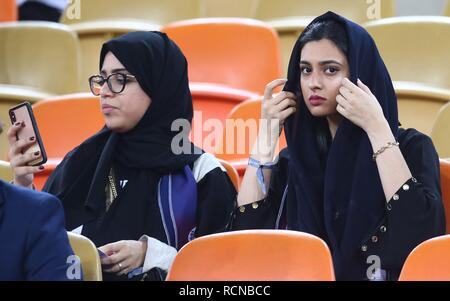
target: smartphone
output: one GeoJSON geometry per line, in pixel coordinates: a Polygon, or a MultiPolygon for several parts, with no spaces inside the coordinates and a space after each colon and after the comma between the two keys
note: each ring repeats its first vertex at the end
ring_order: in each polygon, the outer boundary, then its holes
{"type": "Polygon", "coordinates": [[[35,137],[36,142],[24,152],[22,152],[23,154],[32,153],[39,151],[39,157],[36,157],[36,159],[28,163],[28,165],[33,166],[44,164],[47,160],[47,158],[43,143],[38,130],[37,124],[34,117],[31,105],[29,102],[24,102],[14,107],[9,110],[9,114],[12,125],[16,124],[17,122],[24,123],[24,127],[16,134],[16,139],[20,140],[24,139],[29,141],[30,137],[35,137]]]}

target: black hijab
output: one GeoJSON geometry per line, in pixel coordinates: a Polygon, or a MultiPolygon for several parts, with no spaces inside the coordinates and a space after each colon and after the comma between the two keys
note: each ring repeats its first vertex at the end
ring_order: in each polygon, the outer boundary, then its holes
{"type": "MultiPolygon", "coordinates": [[[[286,136],[291,164],[288,182],[287,207],[287,218],[289,228],[314,234],[324,239],[330,247],[333,255],[337,279],[356,279],[364,276],[361,265],[355,264],[355,257],[364,239],[379,223],[385,211],[385,198],[376,164],[372,159],[373,152],[367,134],[360,128],[344,118],[337,131],[324,162],[320,155],[316,138],[317,129],[324,120],[312,116],[305,104],[301,93],[299,64],[301,51],[300,46],[302,34],[295,44],[290,60],[288,71],[288,81],[283,89],[298,94],[298,113],[287,119],[285,126],[286,136]]],[[[360,26],[332,12],[328,12],[313,20],[304,31],[304,34],[312,24],[332,20],[344,27],[348,41],[348,61],[350,69],[350,79],[355,85],[358,78],[369,87],[378,100],[392,131],[396,138],[398,126],[398,119],[396,95],[388,72],[370,35],[360,26]]]]}
{"type": "MultiPolygon", "coordinates": [[[[66,226],[69,230],[84,224],[83,234],[91,238],[97,246],[122,239],[137,239],[144,233],[165,242],[166,238],[159,229],[154,229],[161,217],[159,215],[149,216],[149,212],[160,212],[155,209],[157,184],[162,175],[182,170],[185,165],[192,164],[199,156],[199,150],[194,154],[173,154],[171,147],[172,138],[179,132],[171,131],[172,120],[185,118],[190,124],[193,114],[192,100],[188,84],[187,61],[176,44],[163,33],[157,32],[133,32],[108,41],[103,45],[100,56],[100,70],[107,52],[112,52],[130,73],[135,76],[140,86],[152,101],[150,106],[136,126],[126,133],[113,132],[105,127],[95,135],[84,142],[68,154],[47,181],[44,189],[60,198],[65,208],[66,226]],[[119,166],[126,175],[129,183],[105,214],[105,189],[110,169],[112,165],[119,166]]],[[[192,151],[194,146],[190,144],[192,151]]]]}

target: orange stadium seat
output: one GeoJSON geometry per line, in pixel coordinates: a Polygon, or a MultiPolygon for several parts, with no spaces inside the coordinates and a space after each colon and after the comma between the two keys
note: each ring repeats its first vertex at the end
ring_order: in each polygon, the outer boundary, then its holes
{"type": "Polygon", "coordinates": [[[0,22],[16,21],[18,18],[18,10],[16,2],[16,0],[2,0],[0,4],[0,22]]]}
{"type": "MultiPolygon", "coordinates": [[[[259,128],[259,121],[261,114],[261,98],[248,100],[237,105],[229,114],[227,118],[230,121],[234,121],[234,127],[225,128],[223,134],[215,151],[217,157],[228,161],[236,168],[241,178],[244,174],[247,166],[249,156],[256,138],[257,132],[259,128]],[[250,130],[254,126],[254,131],[250,130]],[[248,129],[244,128],[246,125],[248,129]],[[227,145],[232,144],[231,147],[227,145]]],[[[278,146],[276,154],[287,145],[285,136],[283,131],[278,142],[278,146]]]]}
{"type": "Polygon", "coordinates": [[[411,252],[407,258],[400,274],[399,281],[450,281],[450,235],[444,235],[446,236],[435,237],[424,242],[419,245],[411,252]]]}
{"type": "Polygon", "coordinates": [[[440,178],[442,197],[443,202],[445,210],[446,222],[446,233],[450,235],[450,161],[440,159],[440,178]]]}
{"type": "Polygon", "coordinates": [[[162,28],[180,47],[188,60],[189,77],[195,112],[192,141],[207,152],[213,152],[217,144],[203,143],[208,130],[198,128],[213,123],[213,118],[220,121],[220,125],[223,129],[225,119],[234,106],[247,99],[256,97],[262,93],[266,84],[276,78],[281,77],[280,56],[278,48],[278,40],[275,32],[265,24],[259,21],[247,19],[225,18],[210,18],[206,19],[196,19],[172,23],[162,28]],[[199,113],[203,114],[200,122],[194,122],[200,120],[199,113]]]}
{"type": "Polygon", "coordinates": [[[203,148],[205,151],[213,153],[215,149],[215,143],[207,144],[204,141],[211,131],[208,127],[208,124],[215,124],[219,129],[219,134],[221,134],[226,119],[230,111],[238,104],[247,99],[257,97],[257,94],[227,87],[223,85],[217,85],[205,83],[191,83],[190,88],[192,96],[194,111],[194,116],[192,124],[192,128],[191,139],[197,146],[203,148]]]}
{"type": "Polygon", "coordinates": [[[191,82],[214,83],[259,94],[263,93],[265,85],[281,75],[281,61],[277,34],[271,27],[260,21],[248,19],[228,18],[203,18],[176,22],[162,27],[161,31],[165,32],[178,44],[185,55],[189,64],[189,78],[191,82]]]}
{"type": "Polygon", "coordinates": [[[226,281],[233,280],[242,281],[305,280],[314,280],[331,281],[335,280],[333,265],[329,249],[324,241],[315,236],[297,231],[281,230],[244,230],[205,236],[195,239],[184,246],[177,255],[170,269],[166,280],[173,281],[226,281]]]}
{"type": "Polygon", "coordinates": [[[229,177],[231,181],[235,187],[236,191],[239,191],[239,175],[236,169],[228,162],[222,159],[218,159],[219,161],[226,170],[229,177]]]}
{"type": "Polygon", "coordinates": [[[104,124],[104,120],[100,110],[100,105],[99,98],[89,93],[79,93],[56,97],[44,100],[33,105],[33,110],[39,129],[47,155],[49,159],[43,172],[36,174],[35,179],[35,184],[38,190],[41,190],[47,178],[66,154],[78,145],[101,129],[104,124]]]}

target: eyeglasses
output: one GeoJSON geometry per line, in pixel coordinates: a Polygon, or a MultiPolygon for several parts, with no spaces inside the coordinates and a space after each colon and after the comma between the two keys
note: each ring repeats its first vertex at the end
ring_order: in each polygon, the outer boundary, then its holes
{"type": "Polygon", "coordinates": [[[114,73],[110,75],[105,79],[102,75],[94,75],[89,78],[89,84],[91,92],[95,95],[99,97],[101,89],[105,82],[106,82],[111,92],[116,93],[114,94],[120,93],[124,90],[127,83],[130,79],[135,81],[135,76],[128,74],[118,73],[114,73]]]}

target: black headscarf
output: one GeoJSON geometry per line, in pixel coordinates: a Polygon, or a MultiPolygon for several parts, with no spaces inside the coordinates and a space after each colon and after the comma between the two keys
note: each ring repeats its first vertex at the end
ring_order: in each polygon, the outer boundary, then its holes
{"type": "MultiPolygon", "coordinates": [[[[299,110],[286,121],[285,128],[289,155],[291,159],[291,167],[288,181],[287,208],[287,216],[289,228],[314,234],[326,240],[332,251],[337,279],[361,279],[364,274],[353,261],[364,239],[379,223],[385,210],[385,198],[376,164],[372,159],[373,150],[367,135],[363,130],[345,118],[339,127],[323,164],[316,138],[316,132],[323,119],[313,117],[306,106],[301,92],[299,63],[300,59],[300,43],[301,35],[294,47],[290,60],[288,71],[288,81],[283,89],[297,94],[299,110]]],[[[342,25],[348,36],[348,61],[350,69],[350,79],[355,85],[358,78],[369,87],[378,100],[393,133],[397,136],[398,122],[397,101],[391,79],[373,40],[362,27],[332,12],[328,12],[313,20],[304,32],[314,23],[332,20],[342,25]]]]}
{"type": "MultiPolygon", "coordinates": [[[[163,241],[167,239],[163,236],[159,237],[159,232],[149,228],[156,223],[153,219],[160,220],[160,216],[148,216],[148,212],[160,212],[149,208],[150,204],[155,204],[157,184],[162,175],[182,170],[185,165],[191,164],[200,156],[196,154],[173,154],[171,147],[172,138],[179,132],[171,131],[171,125],[174,119],[187,119],[190,124],[193,114],[192,100],[188,84],[187,61],[177,45],[162,32],[133,32],[108,41],[103,45],[100,56],[100,70],[107,52],[112,52],[130,73],[135,76],[141,88],[153,101],[138,124],[131,130],[125,133],[113,132],[106,127],[69,153],[48,180],[44,189],[60,198],[65,206],[66,226],[69,230],[84,224],[83,233],[92,239],[98,246],[122,239],[138,239],[143,232],[163,241]],[[108,215],[104,216],[105,208],[105,189],[110,169],[113,164],[121,167],[128,178],[128,186],[118,197],[126,202],[114,201],[109,211],[114,218],[114,222],[108,219],[108,215]],[[95,221],[91,226],[85,224],[95,221]]],[[[190,149],[195,149],[191,143],[190,149]]]]}

